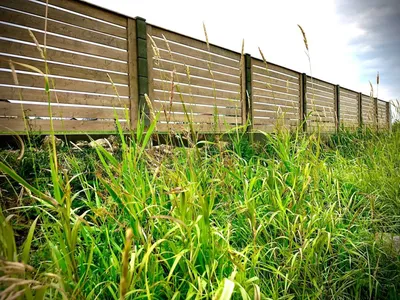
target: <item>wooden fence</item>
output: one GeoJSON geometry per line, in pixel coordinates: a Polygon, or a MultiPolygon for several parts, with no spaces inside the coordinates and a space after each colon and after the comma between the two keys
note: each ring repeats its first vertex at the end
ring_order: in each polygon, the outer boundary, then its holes
{"type": "Polygon", "coordinates": [[[378,129],[390,128],[390,103],[296,72],[292,70],[220,47],[149,24],[140,18],[133,19],[75,0],[49,0],[48,7],[45,0],[12,0],[1,2],[0,8],[0,134],[21,134],[31,131],[46,133],[50,131],[51,123],[57,133],[115,133],[117,117],[124,130],[134,128],[141,113],[146,114],[144,120],[148,123],[159,112],[157,131],[162,132],[187,130],[190,122],[198,132],[222,132],[247,123],[250,130],[273,131],[276,126],[291,128],[304,124],[304,129],[310,131],[317,129],[332,133],[340,127],[351,128],[366,126],[378,129]]]}

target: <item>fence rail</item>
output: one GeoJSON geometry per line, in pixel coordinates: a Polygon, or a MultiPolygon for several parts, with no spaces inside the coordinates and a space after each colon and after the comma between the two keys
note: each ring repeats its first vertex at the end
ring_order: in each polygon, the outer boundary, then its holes
{"type": "Polygon", "coordinates": [[[381,130],[390,128],[390,107],[389,103],[292,70],[217,46],[146,23],[142,18],[129,18],[79,1],[50,0],[46,10],[46,0],[13,0],[0,3],[0,134],[21,134],[31,131],[46,133],[53,127],[57,133],[102,133],[115,131],[117,117],[124,130],[128,130],[136,125],[138,117],[144,112],[147,124],[153,118],[152,109],[159,117],[156,129],[160,132],[186,130],[190,124],[199,132],[223,132],[238,125],[249,124],[250,130],[272,131],[278,126],[289,128],[298,127],[305,118],[304,129],[308,131],[319,129],[326,132],[333,132],[340,128],[372,127],[381,130]],[[145,95],[149,96],[151,107],[146,100],[145,95]]]}

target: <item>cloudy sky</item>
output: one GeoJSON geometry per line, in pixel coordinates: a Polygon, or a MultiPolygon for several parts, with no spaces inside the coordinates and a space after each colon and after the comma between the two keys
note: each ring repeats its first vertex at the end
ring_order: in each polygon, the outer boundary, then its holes
{"type": "Polygon", "coordinates": [[[298,0],[230,1],[204,0],[200,1],[170,0],[133,1],[129,0],[86,0],[86,1],[132,17],[141,16],[149,23],[204,40],[203,21],[206,26],[210,42],[233,50],[240,51],[243,38],[245,42],[245,51],[256,57],[260,57],[258,47],[260,47],[268,61],[285,66],[298,71],[310,73],[314,76],[351,89],[369,94],[370,90],[369,80],[373,83],[376,97],[376,73],[380,71],[380,83],[378,97],[385,100],[400,99],[400,0],[298,0]],[[301,24],[306,33],[311,53],[311,69],[305,52],[301,34],[296,24],[301,24]]]}

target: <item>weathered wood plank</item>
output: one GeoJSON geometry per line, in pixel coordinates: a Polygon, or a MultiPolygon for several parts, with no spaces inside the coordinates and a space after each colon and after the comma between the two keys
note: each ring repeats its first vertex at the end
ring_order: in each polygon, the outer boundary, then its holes
{"type": "Polygon", "coordinates": [[[314,95],[307,94],[307,104],[317,104],[326,106],[332,108],[334,107],[334,99],[332,99],[326,98],[322,96],[314,95]]]}
{"type": "Polygon", "coordinates": [[[49,32],[96,43],[125,50],[127,49],[127,41],[123,39],[93,31],[52,20],[53,19],[47,19],[47,26],[46,23],[46,19],[42,17],[24,13],[20,11],[16,11],[3,9],[0,15],[0,21],[16,24],[40,30],[45,30],[49,32]]]}
{"type": "Polygon", "coordinates": [[[254,100],[253,98],[253,103],[267,104],[272,105],[279,105],[291,107],[300,107],[300,103],[298,100],[294,100],[280,99],[269,97],[263,97],[255,96],[254,100]]]}
{"type": "Polygon", "coordinates": [[[159,53],[159,57],[164,60],[167,60],[172,62],[176,61],[176,62],[190,66],[198,67],[204,69],[209,70],[209,69],[213,72],[218,72],[230,75],[239,76],[241,70],[236,69],[226,66],[224,66],[210,62],[200,60],[182,55],[174,53],[171,54],[167,51],[160,49],[159,53]]]}
{"type": "Polygon", "coordinates": [[[262,70],[258,69],[253,69],[252,76],[254,79],[255,80],[263,81],[271,79],[280,80],[285,82],[286,83],[287,82],[295,84],[299,84],[299,79],[294,77],[290,77],[286,75],[278,73],[272,71],[266,72],[262,72],[262,70]]]}
{"type": "Polygon", "coordinates": [[[193,113],[214,114],[216,113],[221,115],[236,116],[241,116],[241,111],[240,107],[235,108],[225,107],[200,106],[196,104],[186,103],[184,105],[181,103],[173,102],[172,105],[168,102],[157,102],[159,101],[153,103],[153,108],[154,106],[155,111],[161,111],[161,113],[173,111],[171,112],[182,112],[193,113]]]}
{"type": "MultiPolygon", "coordinates": [[[[211,89],[201,88],[203,87],[189,86],[176,83],[174,87],[174,91],[180,93],[178,92],[189,94],[205,96],[210,97],[216,97],[230,99],[235,99],[240,100],[240,93],[238,92],[224,91],[211,89]]],[[[154,88],[158,90],[171,91],[171,87],[170,83],[161,81],[154,80],[154,88]]]]}
{"type": "MultiPolygon", "coordinates": [[[[113,95],[105,96],[100,95],[84,94],[80,94],[68,92],[54,91],[50,91],[50,100],[51,104],[52,103],[77,104],[86,105],[107,106],[112,107],[125,107],[129,108],[129,99],[125,98],[119,98],[113,95]]],[[[34,89],[14,87],[8,87],[0,86],[0,99],[31,101],[48,102],[49,98],[43,89],[34,89]]]]}
{"type": "MultiPolygon", "coordinates": [[[[206,42],[202,42],[173,32],[165,30],[159,27],[153,26],[153,30],[152,35],[163,39],[163,34],[166,39],[172,41],[185,45],[190,45],[190,46],[204,51],[208,51],[208,48],[206,42]]],[[[210,45],[210,49],[211,53],[230,58],[235,60],[240,61],[240,55],[234,52],[212,45],[210,45]]]]}
{"type": "MultiPolygon", "coordinates": [[[[105,119],[115,119],[115,113],[118,117],[118,119],[126,119],[126,111],[121,109],[115,109],[92,107],[81,107],[61,106],[51,105],[51,117],[72,118],[82,118],[105,119]]],[[[0,101],[0,117],[22,117],[26,116],[33,117],[49,117],[49,105],[38,105],[40,102],[36,104],[30,104],[12,103],[4,101],[0,101]]]]}
{"type": "MultiPolygon", "coordinates": [[[[71,53],[53,49],[46,48],[46,59],[49,61],[57,62],[79,66],[100,69],[124,73],[128,73],[128,64],[125,62],[121,62],[109,60],[104,58],[96,57],[92,57],[84,55],[77,53],[71,53]]],[[[18,43],[7,41],[1,41],[0,46],[0,52],[27,57],[42,59],[41,54],[34,44],[26,44],[18,43]]],[[[41,49],[44,50],[43,46],[41,49]]]]}
{"type": "MultiPolygon", "coordinates": [[[[96,121],[68,120],[53,120],[53,130],[58,133],[70,133],[74,134],[81,133],[87,134],[105,132],[116,132],[116,128],[115,121],[96,120],[96,121]]],[[[29,120],[29,126],[27,130],[23,119],[18,119],[0,118],[0,134],[12,134],[16,133],[20,134],[24,134],[28,132],[33,132],[45,134],[51,132],[50,120],[43,120],[37,119],[29,120]]],[[[120,124],[124,130],[127,130],[126,122],[121,122],[120,124]]]]}
{"type": "Polygon", "coordinates": [[[167,85],[173,83],[171,82],[177,83],[181,83],[199,86],[202,86],[208,88],[213,88],[218,89],[235,92],[235,93],[240,91],[240,86],[238,85],[231,84],[198,77],[188,76],[185,74],[172,73],[171,71],[167,70],[153,70],[153,75],[154,79],[163,80],[167,85]],[[172,74],[174,74],[174,78],[172,80],[172,74]]]}
{"type": "Polygon", "coordinates": [[[280,92],[272,90],[264,90],[253,88],[253,99],[260,99],[263,97],[269,98],[276,99],[290,100],[298,102],[300,99],[300,97],[298,96],[292,95],[285,93],[280,92]]]}
{"type": "MultiPolygon", "coordinates": [[[[77,67],[69,65],[63,65],[55,63],[51,61],[47,61],[48,74],[66,77],[84,79],[107,82],[110,82],[109,75],[113,83],[122,84],[129,84],[128,76],[124,74],[112,73],[108,73],[104,71],[95,70],[77,67]]],[[[46,73],[45,60],[40,60],[42,61],[7,56],[0,54],[0,68],[10,68],[10,61],[13,62],[14,67],[16,70],[29,71],[33,70],[19,64],[20,63],[28,65],[36,68],[40,70],[44,73],[46,73]]]]}
{"type": "Polygon", "coordinates": [[[271,73],[267,71],[272,71],[287,75],[287,77],[294,77],[298,79],[299,79],[300,75],[300,73],[275,65],[267,63],[267,65],[265,65],[264,61],[252,58],[252,65],[255,66],[255,72],[260,73],[266,75],[270,75],[271,77],[271,73]]]}
{"type": "Polygon", "coordinates": [[[205,123],[210,124],[214,124],[217,119],[218,123],[224,124],[225,122],[228,124],[241,124],[241,117],[219,116],[217,117],[213,115],[205,115],[181,114],[173,113],[175,112],[169,113],[167,111],[167,114],[161,113],[160,112],[159,121],[182,122],[205,123]]]}
{"type": "MultiPolygon", "coordinates": [[[[63,10],[49,6],[48,9],[48,18],[84,28],[122,38],[126,38],[126,28],[119,27],[96,20],[75,14],[67,12],[63,10]]],[[[46,16],[46,9],[45,5],[44,5],[30,1],[22,0],[13,0],[11,1],[3,1],[1,5],[11,8],[44,17],[46,16]]],[[[80,1],[79,4],[67,4],[75,1],[58,1],[63,3],[66,5],[78,5],[82,3],[80,1]]]]}
{"type": "Polygon", "coordinates": [[[257,128],[257,125],[266,125],[279,126],[279,124],[284,124],[288,126],[296,126],[297,124],[297,120],[285,119],[281,117],[274,117],[267,119],[254,117],[254,124],[256,127],[254,128],[257,128]]]}
{"type": "MultiPolygon", "coordinates": [[[[122,61],[127,62],[127,52],[123,50],[119,50],[105,47],[76,40],[69,39],[64,37],[47,34],[46,37],[46,45],[52,47],[93,55],[122,61]]],[[[27,29],[17,27],[8,25],[1,23],[0,26],[0,32],[2,37],[20,40],[27,42],[35,42],[27,29]]],[[[35,31],[32,32],[39,44],[44,45],[44,40],[45,34],[35,31]]]]}
{"type": "MultiPolygon", "coordinates": [[[[49,4],[64,8],[65,9],[96,18],[114,24],[125,27],[127,26],[127,18],[118,14],[99,8],[95,7],[92,5],[79,1],[75,1],[53,0],[48,0],[49,4]]],[[[40,0],[38,1],[46,2],[46,0],[40,0]]]]}
{"type": "Polygon", "coordinates": [[[313,94],[324,97],[331,99],[334,99],[334,93],[324,91],[319,89],[308,87],[307,88],[307,93],[312,95],[313,94]]]}
{"type": "Polygon", "coordinates": [[[283,112],[289,112],[298,114],[299,110],[299,107],[294,107],[278,105],[265,104],[253,103],[253,108],[257,110],[275,111],[273,112],[275,112],[279,110],[283,112]]]}
{"type": "MultiPolygon", "coordinates": [[[[54,86],[56,89],[68,91],[85,92],[103,94],[116,95],[114,88],[111,84],[106,83],[92,82],[88,82],[76,80],[61,78],[56,78],[48,77],[51,78],[50,82],[54,81],[54,86]]],[[[19,73],[17,75],[18,81],[20,86],[43,88],[45,87],[45,81],[43,76],[39,76],[19,73]]],[[[13,77],[11,72],[0,71],[0,81],[2,84],[15,85],[13,77]]],[[[115,86],[120,96],[129,96],[129,91],[127,86],[115,86]]],[[[53,87],[52,83],[50,87],[53,87]]]]}
{"type": "Polygon", "coordinates": [[[333,93],[335,85],[328,83],[325,82],[313,77],[307,76],[307,85],[309,84],[317,86],[317,87],[322,89],[324,88],[328,91],[332,91],[333,93]]]}
{"type": "Polygon", "coordinates": [[[265,117],[267,117],[277,119],[281,118],[290,119],[298,118],[298,113],[293,112],[289,112],[281,111],[283,112],[273,111],[266,111],[254,110],[254,118],[265,117]]]}
{"type": "Polygon", "coordinates": [[[298,83],[290,82],[291,81],[277,79],[273,77],[264,77],[258,76],[259,79],[253,78],[253,82],[256,83],[256,82],[264,85],[265,86],[268,84],[275,86],[278,86],[286,88],[293,89],[298,91],[299,89],[299,85],[298,83]]]}
{"type": "MultiPolygon", "coordinates": [[[[183,103],[188,104],[200,104],[225,107],[236,108],[240,108],[241,104],[239,100],[222,99],[211,97],[202,97],[194,95],[191,95],[174,92],[173,97],[173,102],[183,103]]],[[[169,91],[154,91],[154,100],[161,100],[165,102],[170,102],[171,95],[169,91]]]]}
{"type": "MultiPolygon", "coordinates": [[[[219,73],[214,71],[211,72],[207,69],[202,69],[198,67],[192,66],[187,66],[180,64],[176,62],[164,61],[158,61],[157,59],[153,59],[153,69],[160,69],[171,72],[173,70],[178,73],[187,74],[189,71],[189,75],[201,77],[208,79],[212,79],[229,83],[239,84],[239,76],[232,76],[224,74],[219,73]]],[[[150,53],[152,57],[155,53],[150,53]]]]}
{"type": "Polygon", "coordinates": [[[252,84],[253,88],[256,90],[262,90],[279,92],[296,96],[299,96],[299,90],[287,89],[289,88],[272,85],[263,84],[258,82],[253,81],[252,84]]]}
{"type": "Polygon", "coordinates": [[[164,39],[153,35],[153,39],[156,46],[160,49],[177,53],[193,57],[193,58],[205,60],[211,62],[233,67],[236,68],[240,68],[240,60],[234,60],[228,59],[224,57],[213,55],[213,52],[204,52],[204,50],[198,50],[197,48],[193,48],[190,44],[177,44],[172,41],[168,40],[164,40],[164,39]],[[190,46],[191,48],[187,47],[190,46]]]}
{"type": "Polygon", "coordinates": [[[187,123],[158,123],[156,129],[157,132],[167,132],[165,133],[177,132],[190,131],[192,127],[193,128],[195,132],[208,133],[218,133],[225,132],[237,126],[229,124],[205,124],[207,123],[199,124],[191,124],[191,126],[187,123]]]}

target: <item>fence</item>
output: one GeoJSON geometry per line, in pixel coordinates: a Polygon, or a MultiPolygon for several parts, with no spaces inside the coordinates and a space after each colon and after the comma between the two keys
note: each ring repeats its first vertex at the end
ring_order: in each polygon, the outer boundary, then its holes
{"type": "Polygon", "coordinates": [[[51,124],[57,133],[103,133],[115,131],[117,117],[124,130],[134,127],[141,112],[146,114],[148,123],[153,117],[151,111],[160,112],[157,128],[158,132],[186,130],[189,126],[188,117],[195,130],[202,132],[220,132],[239,125],[249,123],[252,130],[273,131],[277,125],[290,128],[300,125],[306,119],[304,130],[312,131],[318,127],[321,131],[332,132],[340,127],[351,128],[366,126],[381,129],[390,128],[390,107],[388,103],[292,70],[195,39],[149,24],[140,18],[132,19],[79,1],[49,0],[48,7],[45,0],[14,0],[1,2],[0,10],[0,134],[24,133],[28,130],[44,133],[49,132],[51,124]],[[145,98],[146,93],[151,101],[151,108],[145,98]]]}

